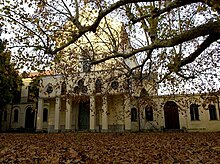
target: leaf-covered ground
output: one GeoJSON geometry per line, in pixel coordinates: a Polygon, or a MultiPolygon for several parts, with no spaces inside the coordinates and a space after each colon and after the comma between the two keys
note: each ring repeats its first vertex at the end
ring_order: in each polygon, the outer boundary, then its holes
{"type": "Polygon", "coordinates": [[[215,163],[213,164],[220,163],[220,133],[67,133],[45,134],[8,134],[4,133],[0,135],[0,163],[215,163]]]}

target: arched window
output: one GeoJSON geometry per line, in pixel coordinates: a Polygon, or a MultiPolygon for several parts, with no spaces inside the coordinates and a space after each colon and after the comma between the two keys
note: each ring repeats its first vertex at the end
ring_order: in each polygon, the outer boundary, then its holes
{"type": "Polygon", "coordinates": [[[14,112],[14,122],[18,122],[18,119],[19,113],[18,109],[15,109],[14,112]]]}
{"type": "Polygon", "coordinates": [[[97,79],[95,83],[95,92],[97,93],[101,93],[101,91],[102,83],[100,79],[97,79]]]}
{"type": "Polygon", "coordinates": [[[5,109],[3,117],[3,121],[7,121],[7,111],[5,109]]]}
{"type": "Polygon", "coordinates": [[[66,87],[66,83],[64,81],[61,86],[61,94],[64,95],[65,95],[67,90],[66,87]]]}
{"type": "Polygon", "coordinates": [[[43,122],[47,122],[48,120],[48,110],[49,109],[45,108],[43,110],[43,122]]]}
{"type": "Polygon", "coordinates": [[[191,104],[190,107],[190,112],[191,120],[199,120],[199,114],[198,105],[196,104],[191,104]]]}
{"type": "Polygon", "coordinates": [[[133,122],[137,121],[137,109],[136,108],[132,108],[131,111],[131,121],[133,122]]]}
{"type": "Polygon", "coordinates": [[[149,96],[148,92],[143,88],[142,89],[140,93],[140,97],[145,97],[149,96]]]}
{"type": "Polygon", "coordinates": [[[145,109],[145,117],[147,121],[153,121],[153,110],[152,106],[146,106],[145,109]]]}
{"type": "Polygon", "coordinates": [[[217,120],[217,116],[216,109],[214,105],[209,104],[208,108],[209,108],[210,121],[211,120],[217,120]]]}

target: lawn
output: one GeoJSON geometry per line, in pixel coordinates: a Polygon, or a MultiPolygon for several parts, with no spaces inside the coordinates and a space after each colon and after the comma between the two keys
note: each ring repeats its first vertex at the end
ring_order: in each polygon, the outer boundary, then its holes
{"type": "Polygon", "coordinates": [[[65,133],[43,134],[37,134],[23,133],[19,134],[13,133],[4,133],[0,134],[0,163],[220,163],[220,133],[180,133],[168,132],[166,133],[65,133]]]}

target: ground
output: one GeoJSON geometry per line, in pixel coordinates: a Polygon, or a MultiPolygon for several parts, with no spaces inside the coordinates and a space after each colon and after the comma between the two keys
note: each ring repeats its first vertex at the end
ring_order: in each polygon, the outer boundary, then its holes
{"type": "Polygon", "coordinates": [[[156,133],[67,133],[45,134],[35,134],[25,133],[21,134],[9,133],[4,133],[0,134],[0,163],[220,163],[220,133],[182,133],[168,132],[161,133],[156,133]]]}

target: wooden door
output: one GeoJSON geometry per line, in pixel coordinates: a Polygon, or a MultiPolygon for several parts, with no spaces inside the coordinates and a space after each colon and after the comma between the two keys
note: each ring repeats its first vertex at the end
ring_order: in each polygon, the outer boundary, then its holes
{"type": "Polygon", "coordinates": [[[172,101],[168,101],[164,106],[164,110],[165,124],[165,129],[178,129],[180,128],[179,119],[178,107],[176,103],[172,101]]]}

